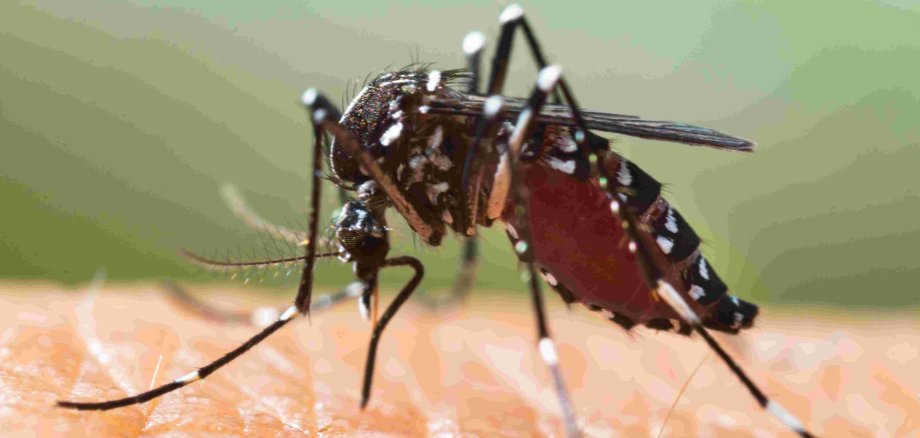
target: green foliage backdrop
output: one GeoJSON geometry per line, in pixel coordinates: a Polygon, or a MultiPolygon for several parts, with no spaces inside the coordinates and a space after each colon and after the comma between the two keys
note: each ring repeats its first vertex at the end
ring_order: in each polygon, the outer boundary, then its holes
{"type": "MultiPolygon", "coordinates": [[[[0,276],[11,279],[88,280],[99,266],[107,266],[111,279],[146,280],[167,277],[208,280],[175,256],[177,248],[226,251],[244,257],[275,252],[234,218],[217,195],[220,184],[233,181],[266,216],[294,226],[305,223],[309,129],[297,99],[304,88],[314,85],[337,97],[368,73],[408,63],[412,52],[445,68],[463,65],[458,46],[465,33],[476,28],[495,38],[500,5],[494,2],[304,2],[288,0],[253,2],[84,0],[79,2],[44,1],[0,1],[0,276]]],[[[910,0],[780,2],[722,1],[678,2],[531,2],[523,3],[554,61],[563,65],[585,107],[704,124],[759,141],[756,154],[739,154],[617,137],[616,146],[668,185],[671,198],[706,240],[705,252],[738,295],[768,302],[856,305],[917,305],[920,190],[920,99],[920,8],[910,0]]],[[[490,290],[521,290],[512,256],[500,230],[486,230],[480,286],[490,290]]],[[[458,252],[455,239],[436,249],[425,248],[400,226],[396,252],[420,253],[429,267],[425,288],[446,288],[454,274],[458,252]]],[[[518,49],[509,83],[513,92],[524,94],[535,77],[531,61],[518,49]]],[[[321,284],[344,284],[349,269],[328,262],[319,267],[321,284]]],[[[335,208],[333,192],[328,191],[324,217],[335,208]]]]}

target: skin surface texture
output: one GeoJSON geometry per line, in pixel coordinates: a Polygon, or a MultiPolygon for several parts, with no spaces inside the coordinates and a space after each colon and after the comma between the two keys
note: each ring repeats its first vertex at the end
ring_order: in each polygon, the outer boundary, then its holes
{"type": "MultiPolygon", "coordinates": [[[[361,374],[370,330],[351,302],[294,322],[237,361],[203,380],[153,402],[105,412],[76,412],[53,407],[56,399],[94,400],[117,397],[141,390],[174,379],[228,350],[256,330],[252,326],[220,324],[198,318],[168,300],[154,287],[108,285],[100,292],[70,291],[47,284],[6,284],[2,289],[0,352],[0,431],[13,436],[77,434],[164,436],[179,433],[245,436],[357,435],[366,436],[433,436],[443,433],[479,436],[560,435],[562,426],[550,382],[534,346],[533,321],[523,296],[477,289],[468,307],[432,315],[409,301],[381,344],[374,396],[365,412],[359,410],[361,374]]],[[[738,337],[720,336],[765,387],[824,436],[873,436],[883,430],[896,437],[920,432],[916,367],[920,332],[909,314],[842,313],[825,309],[797,309],[795,315],[812,314],[808,321],[786,317],[787,311],[768,307],[757,327],[738,337]]],[[[708,351],[699,340],[640,328],[631,336],[578,305],[568,312],[554,297],[548,301],[559,353],[586,435],[656,436],[675,396],[708,351]]],[[[723,365],[710,356],[692,379],[666,425],[664,436],[790,436],[780,423],[759,409],[723,365]]],[[[211,286],[194,294],[224,309],[250,309],[267,304],[268,295],[211,286]]]]}

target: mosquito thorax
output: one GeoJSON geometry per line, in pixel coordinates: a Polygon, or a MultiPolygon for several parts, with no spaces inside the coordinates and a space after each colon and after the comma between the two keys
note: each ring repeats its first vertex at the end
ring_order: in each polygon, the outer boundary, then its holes
{"type": "MultiPolygon", "coordinates": [[[[407,101],[418,99],[422,82],[426,74],[420,70],[382,73],[361,89],[344,110],[340,123],[347,128],[362,146],[377,156],[381,156],[383,149],[390,145],[393,139],[400,135],[403,125],[402,114],[398,112],[407,101]],[[387,137],[382,135],[388,131],[387,137]]],[[[359,183],[368,179],[360,170],[354,158],[343,150],[333,140],[330,153],[331,170],[340,180],[352,183],[359,183]]]]}
{"type": "MultiPolygon", "coordinates": [[[[461,71],[439,71],[416,67],[381,74],[361,89],[345,110],[340,120],[341,125],[348,129],[363,149],[369,152],[415,206],[424,221],[437,229],[426,242],[438,246],[447,226],[464,235],[473,234],[486,205],[471,205],[465,195],[473,190],[486,191],[491,183],[490,161],[498,161],[489,140],[482,147],[472,176],[478,176],[477,172],[488,172],[489,178],[467,179],[478,184],[475,188],[462,187],[464,160],[471,140],[475,119],[462,115],[437,114],[429,112],[429,103],[434,99],[464,100],[468,97],[450,86],[460,84],[465,77],[461,71]]],[[[356,189],[371,178],[362,171],[355,158],[333,142],[330,152],[330,161],[333,174],[344,186],[356,189]]]]}

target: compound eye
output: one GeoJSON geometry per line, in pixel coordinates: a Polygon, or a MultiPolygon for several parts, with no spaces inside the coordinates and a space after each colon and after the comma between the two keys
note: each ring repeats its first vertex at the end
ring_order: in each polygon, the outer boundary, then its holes
{"type": "Polygon", "coordinates": [[[343,248],[356,260],[365,262],[382,261],[388,252],[389,248],[386,230],[362,201],[348,201],[342,210],[335,224],[336,236],[343,248]]]}

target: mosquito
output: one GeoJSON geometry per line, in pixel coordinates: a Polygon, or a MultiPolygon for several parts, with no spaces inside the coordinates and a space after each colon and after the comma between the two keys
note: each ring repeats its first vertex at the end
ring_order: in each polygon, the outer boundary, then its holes
{"type": "MultiPolygon", "coordinates": [[[[58,406],[84,410],[104,410],[146,402],[208,376],[310,309],[316,258],[333,256],[353,265],[357,279],[349,295],[358,295],[362,309],[375,308],[379,273],[386,268],[408,267],[414,274],[374,323],[363,378],[361,407],[369,403],[378,343],[387,324],[418,287],[424,275],[423,263],[411,256],[391,257],[385,210],[394,208],[423,242],[437,247],[449,230],[467,238],[468,248],[474,248],[478,227],[503,223],[527,282],[535,316],[540,356],[549,370],[569,437],[581,435],[545,315],[539,276],[568,303],[581,303],[627,330],[639,325],[686,335],[698,334],[727,365],[762,407],[803,438],[813,436],[798,419],[762,391],[710,333],[709,329],[734,334],[752,326],[759,308],[732,295],[699,249],[700,239],[678,211],[662,197],[661,184],[635,164],[612,150],[609,141],[594,131],[705,146],[731,151],[752,151],[753,142],[697,126],[581,109],[559,67],[548,63],[521,6],[511,4],[499,16],[500,32],[486,88],[480,91],[482,51],[486,37],[475,31],[463,40],[467,69],[443,71],[417,64],[379,75],[364,87],[341,113],[315,88],[301,95],[313,128],[312,187],[308,229],[306,233],[302,273],[294,305],[248,341],[213,362],[167,384],[130,397],[100,402],[59,401],[58,406]],[[539,71],[531,94],[525,99],[502,96],[515,33],[520,30],[539,71]],[[345,203],[333,225],[338,251],[319,254],[318,226],[322,183],[325,178],[354,195],[345,203]],[[328,136],[329,176],[322,172],[328,136]]],[[[463,266],[475,266],[476,250],[465,251],[463,266]]]]}

